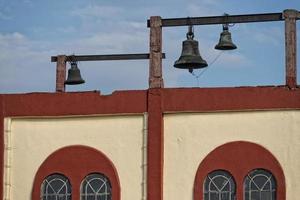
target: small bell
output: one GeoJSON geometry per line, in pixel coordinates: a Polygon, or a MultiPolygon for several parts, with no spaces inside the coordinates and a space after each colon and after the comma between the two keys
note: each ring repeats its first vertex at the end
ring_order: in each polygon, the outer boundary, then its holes
{"type": "Polygon", "coordinates": [[[220,50],[232,50],[237,48],[237,46],[232,42],[231,33],[229,31],[228,24],[224,24],[223,26],[223,30],[221,34],[220,35],[219,43],[215,46],[215,49],[220,50]]]}
{"type": "Polygon", "coordinates": [[[77,66],[77,62],[75,61],[71,61],[70,64],[71,64],[71,68],[68,71],[68,77],[66,81],[65,80],[65,84],[70,85],[75,85],[84,83],[86,82],[82,79],[79,68],[77,66]]]}
{"type": "Polygon", "coordinates": [[[191,73],[193,70],[194,69],[203,68],[208,66],[206,61],[202,59],[202,58],[200,55],[198,45],[198,41],[194,40],[193,41],[194,36],[193,29],[192,31],[192,26],[189,26],[189,30],[187,34],[187,40],[183,41],[182,44],[182,51],[181,55],[177,61],[175,61],[174,66],[176,68],[184,69],[188,69],[191,73]]]}

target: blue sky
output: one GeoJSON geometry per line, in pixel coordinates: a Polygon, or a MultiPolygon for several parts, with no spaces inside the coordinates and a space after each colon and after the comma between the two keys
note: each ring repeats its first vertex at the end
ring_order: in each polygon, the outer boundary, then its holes
{"type": "MultiPolygon", "coordinates": [[[[0,93],[47,92],[53,92],[55,88],[55,63],[50,63],[50,57],[59,54],[108,54],[131,53],[147,53],[149,49],[149,30],[146,25],[146,21],[150,16],[159,15],[164,18],[208,16],[226,13],[233,14],[246,14],[280,12],[289,8],[300,10],[300,0],[275,1],[265,0],[253,0],[249,1],[233,0],[228,1],[214,0],[120,0],[0,0],[0,93]]],[[[187,71],[174,68],[173,63],[179,56],[181,52],[181,43],[185,39],[186,27],[163,28],[163,50],[167,57],[163,62],[163,76],[165,83],[165,87],[211,87],[271,85],[284,85],[284,22],[270,22],[265,23],[236,24],[230,29],[234,43],[238,46],[237,50],[222,53],[216,62],[209,66],[204,72],[196,69],[195,74],[203,73],[198,80],[187,71]]],[[[74,86],[67,86],[67,91],[98,90],[107,95],[115,90],[123,90],[146,89],[148,85],[148,60],[133,61],[80,62],[79,67],[86,84],[74,86]]],[[[214,49],[222,29],[221,25],[195,26],[195,39],[199,41],[200,55],[210,64],[220,53],[214,49]]],[[[298,56],[298,63],[300,63],[299,48],[300,32],[298,20],[298,56]]],[[[298,69],[298,84],[300,74],[298,69]]]]}

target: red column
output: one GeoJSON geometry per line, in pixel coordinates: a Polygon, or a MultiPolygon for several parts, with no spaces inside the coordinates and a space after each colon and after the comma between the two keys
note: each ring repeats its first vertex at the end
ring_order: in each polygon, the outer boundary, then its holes
{"type": "Polygon", "coordinates": [[[0,145],[1,152],[0,157],[0,165],[1,169],[0,178],[0,186],[1,184],[0,191],[0,198],[4,198],[3,188],[4,184],[3,185],[4,173],[4,113],[4,105],[5,107],[3,95],[0,95],[0,142],[1,140],[0,145]]]}
{"type": "Polygon", "coordinates": [[[148,145],[147,152],[147,183],[147,200],[163,200],[163,148],[164,144],[163,125],[162,100],[162,93],[161,89],[149,89],[148,92],[148,142],[147,147],[148,145]]]}

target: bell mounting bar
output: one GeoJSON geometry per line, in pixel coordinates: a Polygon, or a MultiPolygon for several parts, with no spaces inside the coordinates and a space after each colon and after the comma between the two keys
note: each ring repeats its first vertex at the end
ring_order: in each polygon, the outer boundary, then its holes
{"type": "MultiPolygon", "coordinates": [[[[66,61],[100,61],[117,60],[133,60],[146,59],[150,59],[150,54],[113,54],[109,55],[72,55],[66,56],[66,61]]],[[[51,58],[51,62],[57,62],[57,56],[52,56],[51,58]]],[[[165,56],[165,53],[162,53],[162,57],[164,60],[165,56]]]]}
{"type": "MultiPolygon", "coordinates": [[[[195,25],[204,25],[234,23],[243,23],[258,22],[279,21],[283,21],[284,19],[283,14],[281,13],[264,13],[263,14],[259,14],[237,15],[220,16],[198,17],[176,18],[174,18],[162,19],[162,27],[182,26],[195,25]]],[[[147,20],[147,27],[150,27],[150,20],[147,20]]],[[[300,19],[300,12],[298,12],[298,15],[297,19],[300,19]]]]}

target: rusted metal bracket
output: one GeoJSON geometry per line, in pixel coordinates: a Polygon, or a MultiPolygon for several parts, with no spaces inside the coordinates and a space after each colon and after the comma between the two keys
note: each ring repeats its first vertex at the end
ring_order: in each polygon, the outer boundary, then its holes
{"type": "MultiPolygon", "coordinates": [[[[237,23],[244,23],[259,22],[278,21],[282,21],[284,20],[282,14],[283,13],[265,13],[261,14],[257,14],[239,15],[214,16],[202,17],[197,17],[177,18],[173,18],[161,19],[162,27],[180,26],[195,25],[211,25],[216,24],[237,23]]],[[[147,26],[150,27],[150,20],[147,21],[147,26]]]]}
{"type": "MultiPolygon", "coordinates": [[[[135,60],[144,59],[148,59],[150,58],[150,54],[112,54],[108,55],[72,55],[66,56],[65,61],[74,61],[72,60],[81,61],[100,61],[119,60],[135,60]]],[[[58,60],[58,56],[52,56],[51,58],[51,62],[57,62],[58,60]]],[[[165,58],[165,53],[163,53],[161,58],[165,58]]]]}
{"type": "MultiPolygon", "coordinates": [[[[66,70],[66,62],[73,61],[101,61],[122,60],[135,60],[146,59],[150,59],[150,54],[144,53],[146,54],[120,54],[100,55],[70,55],[68,56],[64,55],[52,56],[51,58],[51,62],[56,62],[56,92],[65,92],[65,88],[66,70]]],[[[161,53],[161,58],[165,59],[165,53],[161,53]]]]}

